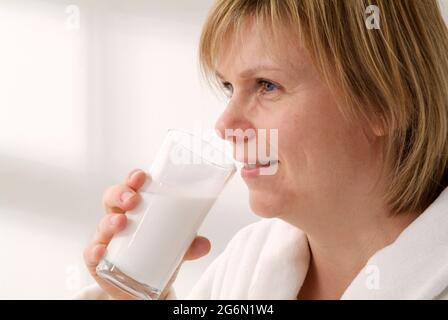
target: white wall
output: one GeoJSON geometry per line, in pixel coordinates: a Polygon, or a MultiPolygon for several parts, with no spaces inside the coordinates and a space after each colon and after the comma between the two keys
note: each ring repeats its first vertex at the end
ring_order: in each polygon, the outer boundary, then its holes
{"type": "MultiPolygon", "coordinates": [[[[0,299],[68,298],[91,281],[84,268],[81,252],[94,232],[96,224],[103,215],[101,204],[102,191],[109,185],[121,182],[129,170],[136,167],[147,168],[167,128],[174,127],[211,127],[224,105],[199,79],[196,55],[199,33],[211,0],[158,1],[154,0],[127,1],[113,0],[1,0],[0,7],[0,269],[0,299]],[[78,29],[69,6],[74,4],[81,14],[78,29]]],[[[258,219],[248,208],[246,189],[238,175],[232,180],[203,225],[200,233],[209,237],[213,244],[212,252],[206,258],[185,264],[175,285],[179,296],[183,297],[209,264],[239,228],[258,219]]],[[[442,0],[444,11],[448,17],[448,0],[442,0]]]]}
{"type": "MultiPolygon", "coordinates": [[[[85,270],[82,259],[82,251],[94,232],[96,224],[103,215],[101,204],[102,191],[109,185],[121,182],[129,170],[136,167],[147,168],[167,129],[172,127],[211,128],[224,105],[200,79],[197,62],[197,47],[200,30],[211,2],[194,0],[184,1],[121,1],[2,0],[0,6],[0,151],[0,299],[68,298],[91,281],[85,270]],[[70,5],[76,5],[79,10],[79,30],[77,28],[70,5]]],[[[247,202],[247,191],[240,178],[236,177],[229,185],[203,225],[200,233],[209,237],[213,244],[212,253],[202,260],[185,264],[175,285],[179,296],[184,296],[207,266],[240,227],[258,219],[250,211],[247,202]]]]}

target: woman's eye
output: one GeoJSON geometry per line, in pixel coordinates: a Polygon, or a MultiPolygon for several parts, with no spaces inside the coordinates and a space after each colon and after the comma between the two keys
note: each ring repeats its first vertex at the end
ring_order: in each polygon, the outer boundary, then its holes
{"type": "Polygon", "coordinates": [[[276,91],[278,88],[279,87],[275,84],[269,81],[263,80],[259,80],[259,83],[264,93],[270,93],[276,91]]]}
{"type": "Polygon", "coordinates": [[[227,82],[222,82],[222,86],[225,94],[230,97],[233,93],[233,87],[231,83],[227,82]]]}

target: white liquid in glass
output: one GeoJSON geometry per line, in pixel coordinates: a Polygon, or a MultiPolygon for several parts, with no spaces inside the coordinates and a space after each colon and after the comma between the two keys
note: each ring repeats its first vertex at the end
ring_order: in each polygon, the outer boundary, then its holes
{"type": "Polygon", "coordinates": [[[186,251],[195,237],[196,233],[217,197],[203,197],[182,192],[172,192],[150,193],[140,192],[141,201],[137,208],[126,214],[128,221],[125,230],[114,236],[107,249],[106,259],[117,267],[122,272],[141,283],[147,284],[162,291],[181,260],[186,251]]]}

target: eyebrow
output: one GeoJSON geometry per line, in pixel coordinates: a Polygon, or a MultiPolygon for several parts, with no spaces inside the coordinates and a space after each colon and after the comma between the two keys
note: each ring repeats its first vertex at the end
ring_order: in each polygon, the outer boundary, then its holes
{"type": "MultiPolygon", "coordinates": [[[[246,69],[239,74],[240,77],[245,78],[252,76],[257,73],[261,71],[280,71],[281,69],[277,67],[270,65],[259,65],[254,67],[246,69]]],[[[225,79],[225,78],[221,73],[216,70],[215,72],[216,76],[223,80],[225,79]]]]}

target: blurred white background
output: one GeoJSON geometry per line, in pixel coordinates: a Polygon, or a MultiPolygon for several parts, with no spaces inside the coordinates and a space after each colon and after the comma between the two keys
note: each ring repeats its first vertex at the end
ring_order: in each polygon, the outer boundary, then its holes
{"type": "MultiPolygon", "coordinates": [[[[92,282],[84,268],[82,253],[103,213],[101,202],[102,192],[107,186],[122,182],[129,170],[138,167],[147,169],[167,129],[172,127],[211,128],[226,102],[217,98],[200,78],[197,60],[197,48],[200,31],[212,0],[129,0],[0,0],[0,287],[0,299],[65,299],[92,282]]],[[[237,174],[215,205],[199,232],[212,240],[212,252],[201,260],[184,264],[175,285],[178,296],[183,298],[213,259],[222,251],[229,240],[241,227],[257,220],[247,204],[247,189],[237,174]]],[[[441,0],[445,15],[448,16],[448,0],[441,0]]]]}
{"type": "MultiPolygon", "coordinates": [[[[224,107],[225,101],[214,94],[200,76],[197,60],[197,48],[201,28],[212,0],[165,1],[147,0],[136,1],[104,0],[0,0],[0,293],[0,299],[66,299],[91,282],[81,258],[83,249],[90,240],[103,213],[101,202],[102,192],[107,186],[122,182],[130,169],[138,167],[147,169],[168,127],[213,128],[215,120],[224,107]]],[[[248,208],[246,188],[238,175],[226,188],[199,232],[210,238],[213,245],[211,253],[201,260],[184,264],[175,286],[179,297],[185,296],[207,266],[224,248],[229,239],[243,226],[258,219],[248,208]]]]}

